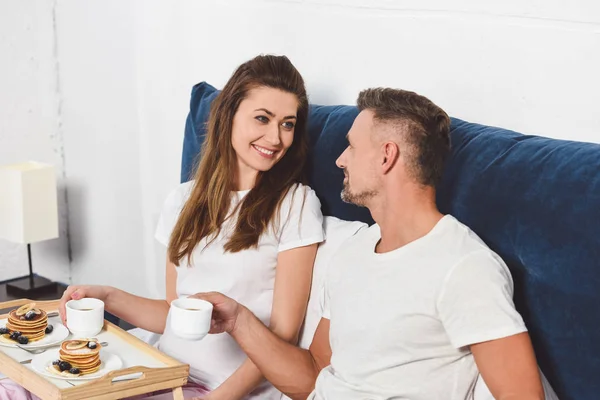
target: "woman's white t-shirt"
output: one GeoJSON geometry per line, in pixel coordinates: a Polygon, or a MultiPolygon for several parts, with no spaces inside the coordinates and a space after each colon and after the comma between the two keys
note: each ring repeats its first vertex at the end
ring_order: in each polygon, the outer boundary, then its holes
{"type": "MultiPolygon", "coordinates": [[[[323,220],[320,203],[314,191],[302,184],[290,190],[282,203],[279,214],[275,214],[276,229],[268,229],[259,239],[258,247],[234,253],[225,252],[224,248],[235,227],[236,217],[229,218],[224,224],[216,240],[207,245],[207,239],[203,239],[193,251],[191,265],[187,265],[187,258],[182,259],[177,270],[176,292],[178,297],[185,297],[202,292],[217,291],[229,296],[248,308],[267,326],[270,322],[278,253],[284,251],[324,241],[323,220]]],[[[237,370],[247,357],[234,340],[227,334],[209,335],[199,341],[187,341],[173,335],[168,319],[165,330],[159,342],[159,349],[182,362],[190,365],[190,376],[192,380],[214,390],[237,370]]],[[[158,223],[155,238],[166,246],[181,210],[193,187],[193,181],[179,185],[168,197],[158,223]]],[[[247,398],[280,399],[281,394],[268,383],[264,383],[247,398]]],[[[230,211],[234,209],[249,191],[234,192],[230,211]]]]}

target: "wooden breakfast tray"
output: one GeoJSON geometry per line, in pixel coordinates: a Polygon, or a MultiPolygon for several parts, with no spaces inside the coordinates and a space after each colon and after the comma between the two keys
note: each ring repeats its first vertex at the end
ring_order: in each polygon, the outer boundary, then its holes
{"type": "MultiPolygon", "coordinates": [[[[101,341],[109,342],[109,349],[123,360],[124,369],[110,372],[99,379],[84,381],[70,381],[46,377],[35,372],[29,364],[19,364],[24,360],[31,359],[34,355],[22,349],[0,346],[0,372],[21,385],[42,399],[87,400],[98,400],[119,399],[165,389],[172,389],[174,400],[183,400],[182,386],[187,383],[189,366],[181,363],[109,322],[105,321],[103,332],[96,336],[101,341]],[[134,374],[134,379],[127,379],[134,374]]],[[[7,318],[8,310],[33,301],[22,299],[0,304],[0,310],[4,310],[0,319],[7,318]]],[[[54,301],[35,301],[38,308],[49,312],[58,310],[59,300],[54,301]]]]}

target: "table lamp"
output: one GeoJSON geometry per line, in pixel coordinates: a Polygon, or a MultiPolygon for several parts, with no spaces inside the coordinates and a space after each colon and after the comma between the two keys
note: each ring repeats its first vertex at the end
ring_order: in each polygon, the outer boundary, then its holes
{"type": "Polygon", "coordinates": [[[25,162],[11,165],[0,166],[0,238],[16,243],[27,244],[29,275],[6,282],[7,294],[17,297],[31,298],[56,291],[56,283],[33,273],[31,250],[31,244],[37,242],[59,237],[58,224],[57,189],[54,166],[37,162],[25,162]]]}

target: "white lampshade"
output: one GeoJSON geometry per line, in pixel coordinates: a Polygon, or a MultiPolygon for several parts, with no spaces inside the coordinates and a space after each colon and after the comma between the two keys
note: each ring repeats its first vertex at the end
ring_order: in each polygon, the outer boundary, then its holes
{"type": "Polygon", "coordinates": [[[52,165],[35,162],[25,162],[17,164],[0,166],[0,238],[6,239],[12,242],[26,244],[59,237],[58,220],[57,193],[55,170],[52,165]]]}

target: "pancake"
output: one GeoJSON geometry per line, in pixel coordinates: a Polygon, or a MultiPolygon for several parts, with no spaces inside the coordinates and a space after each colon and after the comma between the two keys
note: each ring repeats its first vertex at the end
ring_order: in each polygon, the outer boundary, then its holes
{"type": "Polygon", "coordinates": [[[90,357],[84,358],[74,358],[66,356],[62,354],[59,354],[60,359],[66,361],[70,362],[72,364],[76,364],[80,366],[86,365],[90,365],[94,364],[98,361],[99,357],[98,355],[90,357]]]}
{"type": "Polygon", "coordinates": [[[13,325],[18,327],[29,328],[40,327],[46,325],[47,325],[47,317],[45,316],[40,316],[42,315],[34,317],[37,319],[30,321],[25,321],[17,319],[13,319],[9,318],[7,322],[13,325]]]}
{"type": "Polygon", "coordinates": [[[30,342],[42,339],[45,337],[45,333],[43,332],[33,335],[34,334],[23,334],[24,336],[28,338],[29,342],[30,342]]]}
{"type": "Polygon", "coordinates": [[[61,359],[70,360],[77,360],[82,361],[92,359],[97,355],[84,354],[76,355],[71,355],[67,353],[66,353],[61,349],[59,349],[59,355],[61,359]]]}
{"type": "Polygon", "coordinates": [[[12,343],[23,343],[16,340],[10,339],[10,333],[15,332],[20,332],[22,336],[28,339],[27,342],[34,342],[42,339],[45,335],[45,331],[48,325],[47,313],[43,310],[36,308],[34,303],[30,303],[11,311],[8,315],[7,323],[5,328],[10,332],[2,337],[12,343]]]}
{"type": "Polygon", "coordinates": [[[84,375],[91,374],[96,372],[100,370],[101,365],[99,363],[99,365],[91,369],[87,370],[81,370],[81,374],[84,375]]]}
{"type": "Polygon", "coordinates": [[[79,374],[72,374],[68,371],[60,371],[60,367],[57,365],[52,365],[51,369],[62,376],[77,376],[89,374],[96,372],[100,369],[101,364],[100,355],[100,349],[103,347],[94,339],[80,339],[78,340],[69,340],[62,343],[59,352],[59,362],[68,362],[73,370],[75,368],[79,370],[79,374]],[[95,343],[95,348],[91,349],[89,346],[91,342],[95,343]]]}
{"type": "Polygon", "coordinates": [[[60,352],[68,356],[81,357],[89,357],[95,355],[97,355],[102,347],[96,340],[85,340],[81,339],[79,340],[70,340],[64,341],[61,345],[60,352]],[[89,348],[89,343],[94,342],[96,346],[94,349],[89,348]]]}
{"type": "Polygon", "coordinates": [[[18,330],[22,332],[26,332],[43,331],[47,326],[47,322],[41,325],[33,326],[16,325],[10,322],[7,322],[6,327],[14,331],[18,330]]]}

